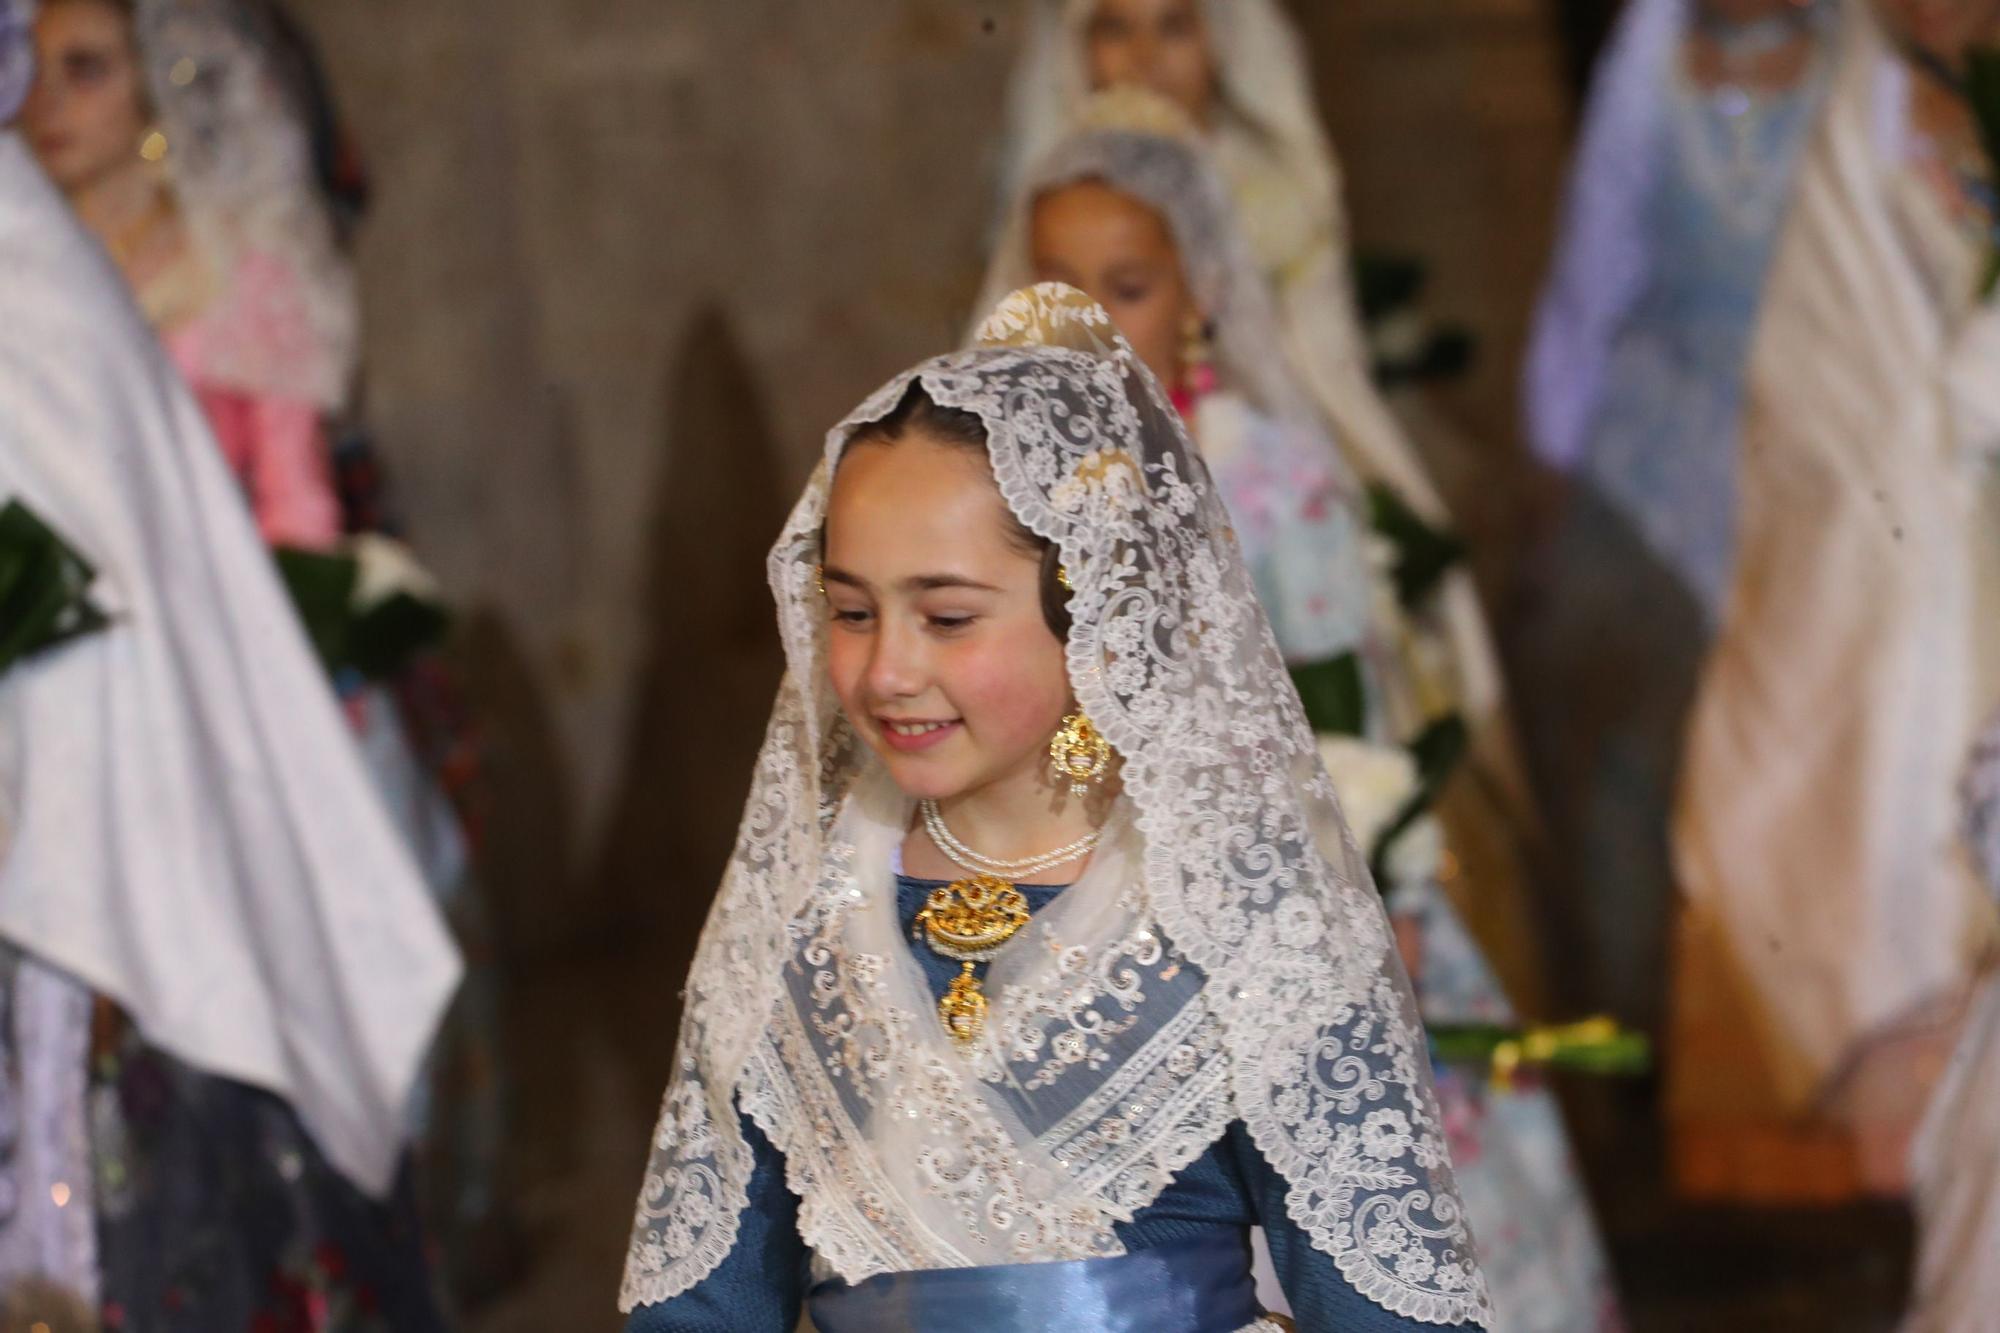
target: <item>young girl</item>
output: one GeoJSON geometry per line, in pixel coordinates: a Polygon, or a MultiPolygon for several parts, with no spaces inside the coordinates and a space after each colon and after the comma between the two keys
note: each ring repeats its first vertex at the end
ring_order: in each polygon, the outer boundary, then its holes
{"type": "MultiPolygon", "coordinates": [[[[1348,273],[1351,261],[1337,159],[1322,126],[1301,41],[1277,0],[1035,0],[1011,90],[1005,204],[1011,209],[1021,197],[1024,179],[1072,126],[1089,96],[1118,88],[1145,88],[1178,106],[1208,151],[1273,312],[1260,355],[1309,398],[1359,486],[1384,490],[1433,530],[1449,530],[1452,519],[1418,452],[1374,381],[1348,273]]],[[[1439,576],[1425,613],[1437,645],[1448,657],[1455,705],[1470,731],[1472,763],[1485,803],[1500,802],[1517,832],[1536,824],[1511,726],[1497,655],[1469,571],[1460,563],[1439,576]]],[[[1517,878],[1518,847],[1492,848],[1463,836],[1460,854],[1480,859],[1484,879],[1517,878]]],[[[1445,795],[1443,818],[1455,824],[1472,784],[1459,782],[1445,795]]],[[[987,289],[981,307],[1002,293],[987,289]]]]}
{"type": "MultiPolygon", "coordinates": [[[[106,1328],[181,1333],[314,1326],[373,1333],[413,1333],[445,1327],[401,1172],[420,1063],[459,976],[458,958],[417,871],[385,814],[198,409],[107,266],[12,129],[0,130],[0,496],[28,506],[96,567],[90,595],[110,616],[103,628],[0,672],[0,1100],[6,1111],[0,1169],[0,1286],[9,1288],[6,1318],[74,1328],[56,1308],[21,1309],[12,1280],[33,1275],[58,1283],[106,1328]]],[[[0,16],[0,70],[10,69],[8,24],[0,16]]]]}
{"type": "Polygon", "coordinates": [[[1838,4],[1777,0],[1644,0],[1627,8],[1597,74],[1570,182],[1566,221],[1540,307],[1523,383],[1529,439],[1540,459],[1569,480],[1561,517],[1543,554],[1532,607],[1518,631],[1523,728],[1555,849],[1553,888],[1567,927],[1569,1000],[1657,1028],[1663,1017],[1672,886],[1667,840],[1672,784],[1695,675],[1727,591],[1735,517],[1736,440],[1744,367],[1771,249],[1791,195],[1793,168],[1822,103],[1838,4]]]}
{"type": "Polygon", "coordinates": [[[1036,0],[1010,94],[1005,198],[1016,198],[1025,175],[1069,129],[1087,97],[1118,86],[1143,87],[1174,102],[1202,131],[1238,214],[1238,225],[1279,309],[1284,350],[1366,478],[1388,482],[1426,513],[1442,507],[1423,465],[1369,383],[1370,369],[1348,273],[1350,254],[1339,167],[1318,113],[1303,45],[1276,0],[1036,0]]]}
{"type": "MultiPolygon", "coordinates": [[[[1221,494],[1282,652],[1293,665],[1315,674],[1351,655],[1362,685],[1364,704],[1341,736],[1321,740],[1329,771],[1351,823],[1382,874],[1427,1022],[1511,1023],[1514,1012],[1482,953],[1460,923],[1458,903],[1470,906],[1532,985],[1524,904],[1491,901],[1489,884],[1447,866],[1435,826],[1424,820],[1385,845],[1389,820],[1414,796],[1411,765],[1400,747],[1451,706],[1450,680],[1402,610],[1353,487],[1334,444],[1315,429],[1279,360],[1271,360],[1270,308],[1233,228],[1223,189],[1185,125],[1155,101],[1124,92],[1092,100],[1083,124],[1034,167],[994,264],[995,283],[1021,273],[1075,282],[1101,299],[1179,405],[1221,494]]],[[[1440,1089],[1480,1256],[1506,1327],[1521,1330],[1578,1330],[1617,1326],[1616,1301],[1588,1205],[1572,1169],[1559,1108],[1545,1087],[1491,1087],[1478,1070],[1451,1068],[1440,1074],[1440,1089]]]]}
{"type": "Polygon", "coordinates": [[[766,738],[737,848],[693,965],[677,1061],[639,1207],[622,1296],[634,1330],[790,1330],[803,1299],[819,1329],[1145,1329],[1163,1333],[1259,1328],[1246,1229],[1261,1223],[1301,1327],[1318,1330],[1482,1324],[1490,1318],[1430,1091],[1422,1033],[1366,869],[1344,825],[1209,477],[1159,388],[1098,307],[1074,290],[1046,285],[1004,301],[975,349],[934,359],[890,381],[842,424],[769,561],[790,668],[766,738]]]}
{"type": "Polygon", "coordinates": [[[1793,1198],[1905,1189],[1905,1142],[1950,1047],[1950,1020],[1992,935],[1992,907],[1954,838],[1957,778],[1978,726],[2000,702],[2000,306],[1983,279],[1994,250],[1993,179],[1969,114],[1944,75],[1974,21],[1994,40],[1992,4],[1901,3],[1934,55],[1912,60],[1865,3],[1845,23],[1823,126],[1803,160],[1752,346],[1739,474],[1737,556],[1715,643],[1703,666],[1681,770],[1673,848],[1684,904],[1678,925],[1669,1103],[1680,1182],[1701,1193],[1793,1198]]]}
{"type": "Polygon", "coordinates": [[[329,473],[324,417],[344,406],[353,372],[358,324],[352,276],[313,193],[306,144],[280,88],[236,15],[214,0],[47,0],[37,18],[40,78],[23,111],[23,127],[44,168],[108,250],[194,390],[269,542],[311,549],[331,545],[341,533],[340,511],[329,473]]]}
{"type": "MultiPolygon", "coordinates": [[[[36,20],[40,74],[23,110],[22,125],[43,166],[114,260],[193,391],[261,532],[274,547],[324,551],[340,545],[346,525],[332,474],[326,421],[348,407],[357,354],[358,314],[353,277],[315,183],[306,132],[276,71],[255,9],[226,0],[46,0],[36,20]]],[[[421,665],[376,683],[349,673],[337,682],[371,773],[440,900],[469,942],[480,939],[480,909],[465,826],[443,787],[465,756],[421,754],[416,743],[434,730],[432,674],[421,665]]],[[[483,1004],[455,1012],[431,1118],[438,1166],[451,1168],[452,1224],[489,1222],[498,1083],[461,1072],[492,1068],[491,976],[482,967],[468,997],[483,1004]]],[[[375,535],[354,541],[365,584],[382,581],[431,601],[436,592],[398,544],[375,535]]]]}

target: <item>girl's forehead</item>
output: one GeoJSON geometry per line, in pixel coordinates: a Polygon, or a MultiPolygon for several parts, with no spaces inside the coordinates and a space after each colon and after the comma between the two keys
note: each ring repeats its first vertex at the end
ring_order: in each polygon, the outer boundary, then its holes
{"type": "Polygon", "coordinates": [[[1043,246],[1087,241],[1102,247],[1152,255],[1175,253],[1174,235],[1164,216],[1150,203],[1098,177],[1090,177],[1049,187],[1034,199],[1030,213],[1030,243],[1043,246]]]}
{"type": "Polygon", "coordinates": [[[120,8],[106,0],[57,0],[57,3],[45,3],[37,16],[37,28],[44,36],[60,36],[66,38],[100,38],[125,39],[130,33],[129,20],[120,8]]]}
{"type": "Polygon", "coordinates": [[[913,431],[895,442],[862,439],[844,450],[831,487],[826,523],[829,552],[837,545],[875,548],[926,542],[948,542],[955,547],[976,549],[991,543],[1003,546],[1010,517],[982,450],[931,440],[913,431]]]}

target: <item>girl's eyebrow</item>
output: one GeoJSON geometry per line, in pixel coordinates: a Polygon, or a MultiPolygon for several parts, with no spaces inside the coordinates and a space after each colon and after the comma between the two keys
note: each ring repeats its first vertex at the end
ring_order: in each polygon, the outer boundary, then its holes
{"type": "Polygon", "coordinates": [[[929,574],[913,576],[902,581],[902,587],[914,591],[926,591],[942,589],[963,589],[998,593],[1000,589],[991,585],[959,575],[949,574],[929,574]]]}
{"type": "MultiPolygon", "coordinates": [[[[917,592],[947,589],[958,589],[998,593],[1002,589],[962,575],[946,573],[913,575],[900,581],[898,586],[905,591],[917,592]]],[[[850,572],[828,565],[823,568],[821,576],[826,583],[837,583],[864,591],[873,591],[868,581],[850,572]]]]}
{"type": "Polygon", "coordinates": [[[1143,259],[1126,259],[1113,264],[1106,270],[1106,278],[1115,281],[1120,279],[1151,276],[1157,266],[1152,261],[1143,259]]]}

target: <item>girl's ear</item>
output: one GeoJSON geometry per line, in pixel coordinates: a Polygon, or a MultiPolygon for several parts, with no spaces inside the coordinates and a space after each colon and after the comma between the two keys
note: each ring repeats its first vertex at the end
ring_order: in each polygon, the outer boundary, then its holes
{"type": "Polygon", "coordinates": [[[1051,541],[1044,547],[1041,558],[1040,581],[1041,603],[1045,621],[1053,634],[1059,639],[1066,640],[1072,621],[1068,608],[1070,589],[1067,574],[1062,564],[1060,549],[1051,541]]]}

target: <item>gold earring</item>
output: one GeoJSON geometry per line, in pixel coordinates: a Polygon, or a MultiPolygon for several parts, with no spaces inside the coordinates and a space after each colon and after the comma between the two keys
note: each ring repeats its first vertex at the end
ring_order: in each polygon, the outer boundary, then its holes
{"type": "Polygon", "coordinates": [[[1212,356],[1212,339],[1208,321],[1195,311],[1190,310],[1183,321],[1182,334],[1182,360],[1184,371],[1190,373],[1208,366],[1212,356]]]}
{"type": "Polygon", "coordinates": [[[817,591],[823,598],[826,594],[826,586],[824,576],[824,566],[817,563],[814,567],[814,577],[817,591]]]}
{"type": "Polygon", "coordinates": [[[169,143],[165,133],[155,124],[149,128],[142,136],[137,149],[138,155],[143,161],[156,166],[163,162],[168,155],[169,143]]]}
{"type": "Polygon", "coordinates": [[[1080,797],[1086,794],[1090,786],[1101,781],[1109,766],[1112,754],[1111,746],[1081,710],[1066,716],[1050,743],[1049,750],[1054,772],[1058,780],[1068,780],[1072,794],[1080,797]]]}

